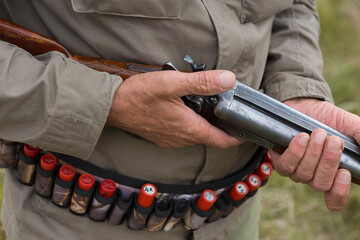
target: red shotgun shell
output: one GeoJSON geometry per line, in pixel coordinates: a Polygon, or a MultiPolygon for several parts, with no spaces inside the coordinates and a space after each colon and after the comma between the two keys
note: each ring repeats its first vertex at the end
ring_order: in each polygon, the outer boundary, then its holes
{"type": "Polygon", "coordinates": [[[30,146],[32,145],[25,144],[23,150],[24,154],[28,157],[35,157],[39,155],[40,149],[35,147],[30,146]]]}
{"type": "Polygon", "coordinates": [[[217,198],[217,197],[214,191],[210,190],[204,190],[201,195],[198,199],[196,203],[199,208],[203,211],[209,211],[215,202],[216,202],[217,198]]]}
{"type": "Polygon", "coordinates": [[[257,169],[255,172],[255,174],[256,174],[260,177],[262,181],[265,181],[273,172],[273,168],[271,164],[267,162],[263,162],[257,169]]]}
{"type": "Polygon", "coordinates": [[[249,192],[253,192],[258,188],[261,186],[261,180],[259,176],[255,174],[252,174],[248,176],[245,182],[246,182],[249,187],[249,192]]]}
{"type": "Polygon", "coordinates": [[[83,174],[79,177],[78,184],[78,185],[81,189],[86,191],[91,189],[93,186],[95,182],[95,181],[94,177],[90,174],[83,174]]]}
{"type": "Polygon", "coordinates": [[[271,157],[268,151],[267,151],[263,158],[263,162],[267,162],[271,164],[273,167],[273,162],[271,157]]]}
{"type": "Polygon", "coordinates": [[[141,190],[137,199],[138,204],[141,206],[146,208],[151,206],[154,200],[157,193],[157,189],[154,185],[147,183],[142,186],[141,190]]]}
{"type": "Polygon", "coordinates": [[[40,164],[41,168],[47,171],[51,171],[55,169],[56,165],[56,157],[54,155],[50,154],[46,154],[41,157],[40,164]]]}
{"type": "Polygon", "coordinates": [[[99,190],[100,195],[104,197],[109,198],[113,196],[116,190],[116,184],[113,180],[109,179],[106,179],[101,182],[99,190]]]}
{"type": "Polygon", "coordinates": [[[239,201],[245,197],[248,193],[249,192],[249,188],[247,184],[243,182],[237,182],[231,189],[229,193],[230,197],[235,201],[239,201]]]}
{"type": "Polygon", "coordinates": [[[61,180],[68,182],[73,180],[75,176],[76,170],[75,172],[75,168],[70,165],[65,165],[61,166],[59,173],[59,176],[61,180]]]}

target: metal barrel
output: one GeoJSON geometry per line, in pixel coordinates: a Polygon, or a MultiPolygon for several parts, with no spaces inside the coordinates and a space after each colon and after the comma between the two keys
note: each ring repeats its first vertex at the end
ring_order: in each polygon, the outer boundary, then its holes
{"type": "Polygon", "coordinates": [[[256,143],[266,148],[281,152],[286,149],[294,136],[301,132],[305,132],[310,133],[317,128],[321,128],[328,132],[328,136],[333,135],[340,137],[344,142],[344,150],[340,160],[340,167],[349,170],[355,179],[360,180],[360,147],[355,140],[331,128],[320,122],[305,115],[266,95],[241,83],[237,82],[233,89],[225,93],[219,95],[219,102],[214,109],[214,116],[210,117],[210,122],[234,136],[240,139],[256,143]]]}

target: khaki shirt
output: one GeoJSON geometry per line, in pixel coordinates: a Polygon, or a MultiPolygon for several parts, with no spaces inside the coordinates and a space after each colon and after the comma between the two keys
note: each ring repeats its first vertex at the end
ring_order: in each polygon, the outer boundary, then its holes
{"type": "MultiPolygon", "coordinates": [[[[117,60],[155,65],[170,61],[180,69],[191,70],[181,59],[188,53],[199,63],[206,63],[209,69],[226,69],[234,72],[238,80],[279,100],[301,97],[309,97],[332,101],[330,90],[322,76],[322,56],[318,45],[319,25],[315,1],[307,0],[242,0],[109,0],[105,1],[87,0],[28,0],[0,0],[0,16],[58,41],[75,54],[117,60]]],[[[257,148],[254,144],[248,143],[225,150],[216,150],[200,145],[177,149],[163,149],[137,136],[119,129],[104,127],[114,94],[121,82],[120,77],[95,71],[66,58],[57,51],[35,57],[8,43],[0,41],[0,138],[29,144],[53,151],[76,156],[104,168],[114,170],[128,176],[164,183],[195,184],[223,178],[243,167],[257,148]]],[[[157,239],[182,239],[190,234],[183,228],[178,226],[172,233],[151,233],[128,231],[125,226],[105,227],[106,223],[95,223],[72,215],[62,209],[58,209],[49,202],[36,196],[30,188],[22,186],[14,179],[13,170],[6,173],[4,208],[7,214],[2,219],[10,239],[54,238],[54,232],[59,235],[68,234],[70,239],[93,239],[100,234],[111,240],[120,234],[129,234],[127,239],[141,239],[152,236],[157,239]]],[[[241,208],[226,220],[207,225],[194,232],[195,239],[222,239],[240,223],[246,212],[246,206],[241,208]]]]}

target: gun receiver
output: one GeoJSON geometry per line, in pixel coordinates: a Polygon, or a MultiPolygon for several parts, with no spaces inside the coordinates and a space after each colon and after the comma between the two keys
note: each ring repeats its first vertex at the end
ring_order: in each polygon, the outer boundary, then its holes
{"type": "MultiPolygon", "coordinates": [[[[203,110],[199,109],[197,111],[206,118],[209,122],[230,134],[242,140],[253,142],[269,149],[272,149],[280,153],[284,151],[293,137],[301,132],[305,132],[310,133],[317,128],[321,128],[327,131],[329,135],[335,135],[340,137],[344,142],[344,151],[341,158],[339,167],[347,169],[350,171],[353,177],[353,182],[360,184],[360,147],[354,140],[323,124],[297,111],[274,99],[237,81],[233,89],[218,96],[214,97],[205,97],[203,110]]],[[[160,67],[131,63],[120,62],[73,55],[64,47],[58,43],[39,34],[4,20],[0,19],[0,40],[6,41],[16,45],[24,49],[34,55],[38,55],[51,51],[59,51],[63,53],[68,57],[73,59],[96,70],[103,71],[121,76],[124,80],[131,76],[142,73],[161,70],[160,67]]],[[[192,95],[186,98],[190,100],[195,97],[195,102],[199,99],[192,95]]]]}

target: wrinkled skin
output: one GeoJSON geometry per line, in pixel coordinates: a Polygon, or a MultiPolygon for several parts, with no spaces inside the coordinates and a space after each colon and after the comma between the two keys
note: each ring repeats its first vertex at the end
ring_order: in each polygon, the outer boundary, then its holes
{"type": "MultiPolygon", "coordinates": [[[[137,75],[129,78],[120,86],[115,95],[110,113],[108,117],[107,125],[119,128],[138,135],[164,148],[177,148],[199,144],[219,149],[224,149],[243,143],[213,126],[200,116],[184,105],[181,96],[193,94],[198,95],[212,95],[224,92],[232,88],[235,83],[235,76],[231,72],[218,70],[193,73],[184,73],[172,71],[155,72],[137,75]]],[[[301,182],[307,184],[318,191],[324,192],[326,205],[331,210],[340,210],[346,205],[350,191],[351,175],[347,170],[338,169],[341,154],[343,150],[343,141],[335,136],[327,137],[325,130],[317,129],[310,136],[305,133],[298,134],[291,142],[287,150],[281,155],[270,151],[276,169],[280,175],[289,177],[296,182],[301,182]]],[[[360,117],[336,107],[330,103],[312,99],[300,98],[285,101],[284,103],[302,112],[351,137],[360,143],[360,117]]]]}

